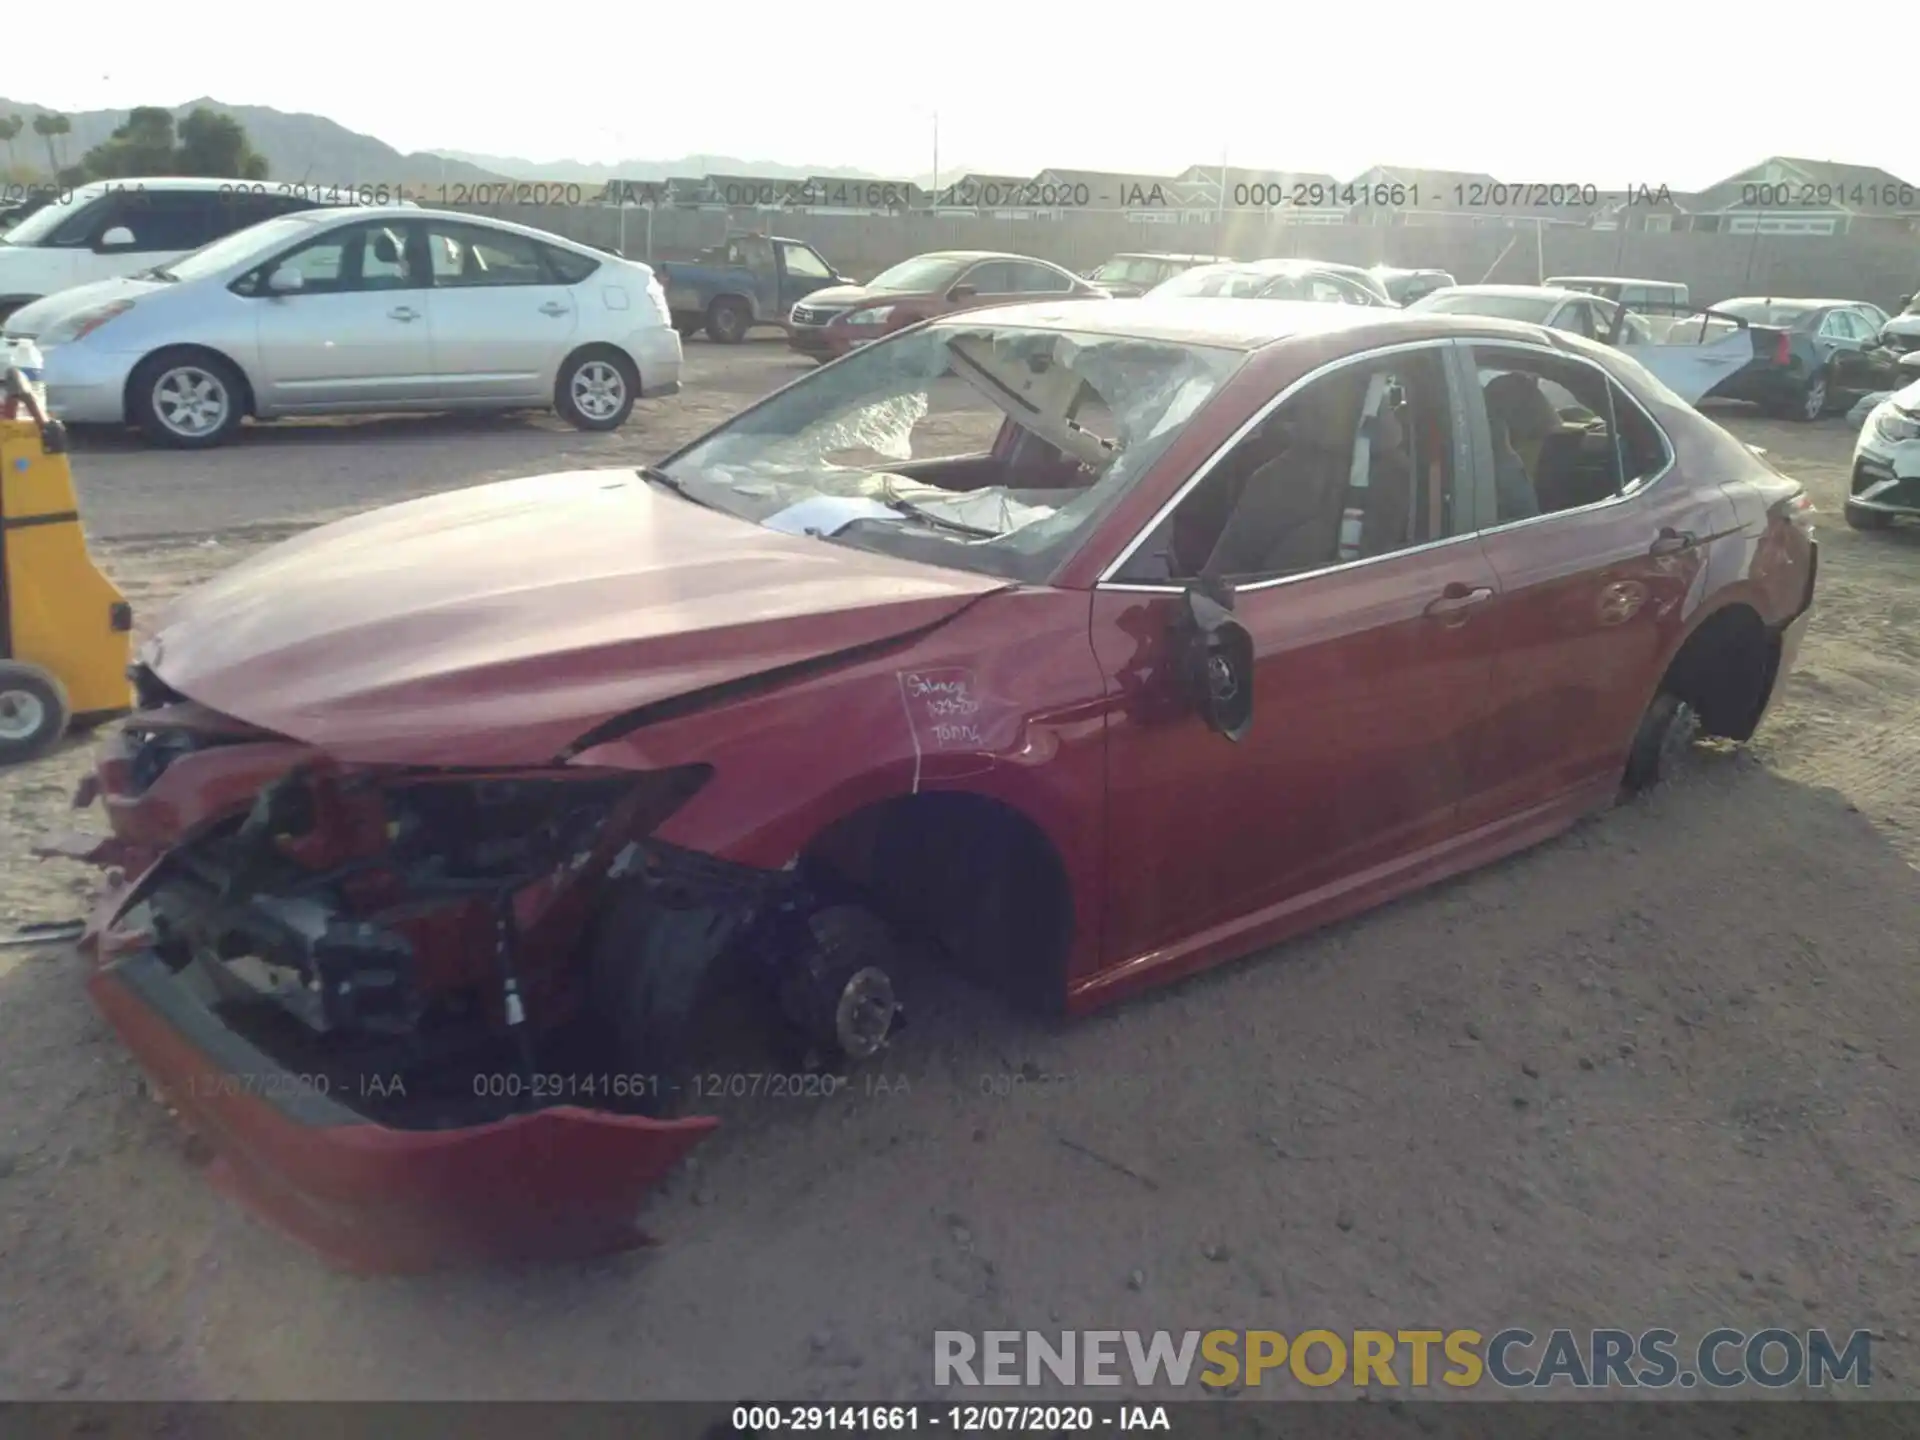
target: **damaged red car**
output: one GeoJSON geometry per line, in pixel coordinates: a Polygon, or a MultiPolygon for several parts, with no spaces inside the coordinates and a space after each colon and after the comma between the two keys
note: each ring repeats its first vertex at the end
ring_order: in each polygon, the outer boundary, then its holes
{"type": "Polygon", "coordinates": [[[50,847],[115,869],[91,930],[93,997],[156,1084],[219,1154],[218,1177],[279,1225],[348,1265],[402,1269],[467,1258],[576,1256],[634,1243],[642,1192],[717,1127],[696,1083],[745,1034],[802,1073],[841,1073],[893,1040],[915,963],[936,963],[1048,1013],[1081,1013],[1531,845],[1663,774],[1695,735],[1751,736],[1794,658],[1812,601],[1816,555],[1804,491],[1617,351],[1503,320],[1284,302],[1092,300],[980,310],[924,323],[782,388],[652,469],[544,475],[412,501],[312,531],[235,567],[180,602],[137,664],[139,705],[77,798],[104,805],[112,837],[50,847]]]}

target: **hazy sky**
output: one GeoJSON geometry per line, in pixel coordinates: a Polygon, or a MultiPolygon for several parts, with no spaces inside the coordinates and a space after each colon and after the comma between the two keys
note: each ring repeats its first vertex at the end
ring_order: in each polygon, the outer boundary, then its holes
{"type": "Polygon", "coordinates": [[[1773,153],[1878,164],[1920,184],[1920,136],[1905,75],[1912,11],[1875,0],[1802,12],[1773,40],[1761,9],[1619,0],[1601,7],[1524,4],[1278,6],[1051,5],[984,0],[958,7],[863,0],[792,0],[780,5],[632,5],[613,8],[371,5],[304,24],[305,9],[200,0],[181,24],[113,0],[91,17],[84,44],[32,46],[32,64],[9,68],[9,98],[74,110],[213,98],[323,114],[406,150],[446,148],[547,159],[671,158],[704,152],[911,175],[932,170],[937,110],[940,166],[1026,174],[1046,165],[1168,173],[1199,162],[1325,171],[1347,178],[1372,163],[1478,170],[1517,180],[1695,188],[1773,153]],[[552,18],[551,30],[522,26],[521,14],[552,18]]]}

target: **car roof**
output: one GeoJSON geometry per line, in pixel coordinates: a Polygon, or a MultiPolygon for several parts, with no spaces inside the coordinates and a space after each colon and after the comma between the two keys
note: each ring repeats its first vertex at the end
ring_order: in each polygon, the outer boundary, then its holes
{"type": "Polygon", "coordinates": [[[1314,271],[1357,272],[1357,267],[1297,257],[1271,257],[1252,261],[1230,260],[1221,261],[1198,268],[1219,273],[1276,274],[1298,273],[1314,271]]]}
{"type": "Polygon", "coordinates": [[[1290,339],[1368,327],[1403,328],[1424,334],[1473,335],[1556,343],[1543,326],[1489,317],[1453,315],[1321,302],[1197,297],[1145,297],[1137,299],[1107,299],[1029,302],[961,311],[930,323],[940,328],[980,323],[1017,324],[1033,328],[1252,351],[1290,339]]]}
{"type": "Polygon", "coordinates": [[[595,246],[547,231],[491,216],[474,215],[468,212],[375,204],[366,206],[322,206],[312,209],[296,211],[277,218],[314,224],[355,223],[370,219],[390,217],[411,222],[436,220],[498,228],[603,259],[612,258],[627,264],[637,264],[595,246]]]}
{"type": "Polygon", "coordinates": [[[1582,296],[1582,292],[1559,287],[1535,285],[1472,284],[1447,287],[1437,294],[1464,294],[1494,297],[1542,298],[1572,298],[1582,296]]]}
{"type": "Polygon", "coordinates": [[[1229,261],[1231,257],[1170,252],[1117,252],[1110,259],[1140,259],[1186,261],[1198,263],[1220,263],[1229,261]]]}
{"type": "MultiPolygon", "coordinates": [[[[253,187],[258,183],[261,193],[267,193],[264,183],[214,177],[141,176],[122,179],[106,179],[87,182],[71,188],[75,199],[95,197],[113,190],[187,191],[201,189],[239,193],[253,193],[253,187]]],[[[323,188],[317,183],[310,188],[317,190],[323,188]]]]}
{"type": "Polygon", "coordinates": [[[1015,260],[1045,264],[1057,268],[1062,268],[1054,262],[1023,254],[985,250],[937,250],[919,254],[908,258],[914,260],[937,259],[957,261],[998,260],[1015,260]]]}
{"type": "Polygon", "coordinates": [[[1557,276],[1548,278],[1567,284],[1637,285],[1669,289],[1687,289],[1684,282],[1613,276],[1557,276]]]}
{"type": "Polygon", "coordinates": [[[1791,296],[1739,296],[1718,302],[1719,306],[1738,304],[1750,304],[1812,308],[1831,307],[1857,307],[1870,303],[1856,300],[1791,296]]]}

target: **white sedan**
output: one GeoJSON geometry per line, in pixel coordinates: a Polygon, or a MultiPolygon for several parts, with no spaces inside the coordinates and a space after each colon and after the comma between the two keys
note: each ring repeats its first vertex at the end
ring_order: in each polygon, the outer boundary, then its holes
{"type": "Polygon", "coordinates": [[[550,408],[581,429],[612,430],[626,421],[636,400],[678,391],[683,351],[652,269],[532,228],[450,212],[376,206],[308,211],[267,220],[154,270],[67,290],[17,310],[6,320],[5,336],[34,339],[42,352],[53,414],[71,423],[134,424],[157,444],[205,448],[229,439],[244,418],[372,412],[550,408]]]}

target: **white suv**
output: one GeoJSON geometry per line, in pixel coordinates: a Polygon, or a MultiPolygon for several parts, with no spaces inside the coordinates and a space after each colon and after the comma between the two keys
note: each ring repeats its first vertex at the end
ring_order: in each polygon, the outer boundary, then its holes
{"type": "Polygon", "coordinates": [[[278,215],[321,207],[326,202],[297,192],[307,189],[260,182],[174,177],[142,177],[89,183],[72,189],[31,213],[0,237],[0,321],[30,302],[81,284],[124,276],[160,266],[217,239],[278,215]]]}

